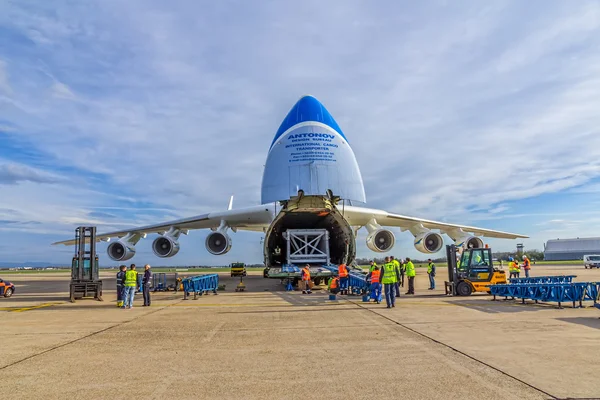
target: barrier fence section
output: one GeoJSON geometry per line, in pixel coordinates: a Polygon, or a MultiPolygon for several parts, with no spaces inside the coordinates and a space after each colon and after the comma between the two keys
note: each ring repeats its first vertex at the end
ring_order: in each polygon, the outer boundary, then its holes
{"type": "Polygon", "coordinates": [[[583,301],[593,301],[595,306],[599,302],[600,282],[571,282],[569,283],[522,283],[500,284],[490,286],[491,293],[496,300],[496,296],[501,296],[521,299],[523,304],[526,299],[538,302],[557,302],[559,307],[565,302],[572,302],[574,308],[578,302],[580,307],[583,307],[583,301]]]}
{"type": "Polygon", "coordinates": [[[519,278],[513,278],[509,279],[511,284],[524,284],[547,283],[572,283],[573,279],[577,277],[576,275],[568,275],[566,276],[543,276],[539,277],[519,278]]]}
{"type": "Polygon", "coordinates": [[[191,292],[194,294],[194,299],[196,299],[198,295],[202,295],[208,292],[212,292],[217,295],[217,291],[219,280],[218,274],[208,274],[206,275],[201,275],[185,278],[182,281],[184,293],[184,300],[186,300],[191,292]]]}
{"type": "MultiPolygon", "coordinates": [[[[364,295],[370,293],[370,284],[367,282],[366,275],[361,274],[353,271],[349,269],[349,284],[348,284],[350,292],[357,295],[364,295]]],[[[327,269],[337,276],[338,274],[338,267],[329,265],[323,265],[323,268],[327,269]]]]}

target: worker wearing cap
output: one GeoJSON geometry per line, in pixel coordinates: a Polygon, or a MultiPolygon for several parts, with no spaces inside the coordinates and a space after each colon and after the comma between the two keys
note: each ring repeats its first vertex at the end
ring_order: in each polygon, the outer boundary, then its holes
{"type": "Polygon", "coordinates": [[[428,259],[427,271],[429,278],[430,285],[429,290],[434,290],[435,288],[435,273],[436,275],[435,269],[435,265],[432,261],[432,259],[428,259]]]}
{"type": "Polygon", "coordinates": [[[370,290],[371,298],[375,299],[378,305],[381,300],[381,287],[380,278],[381,272],[376,264],[373,270],[369,274],[370,279],[371,283],[370,290]]]}
{"type": "Polygon", "coordinates": [[[406,257],[406,275],[408,279],[408,290],[405,294],[415,294],[414,291],[414,282],[416,274],[416,272],[415,267],[410,258],[406,257]]]}
{"type": "Polygon", "coordinates": [[[301,273],[301,277],[303,284],[303,289],[302,294],[311,294],[312,292],[310,286],[310,282],[311,278],[310,273],[310,268],[309,264],[306,264],[304,268],[302,269],[301,273]]]}
{"type": "Polygon", "coordinates": [[[125,272],[124,289],[124,304],[122,308],[126,308],[130,309],[133,308],[133,303],[137,285],[138,275],[137,271],[134,269],[136,268],[135,264],[131,264],[130,269],[125,272]]]}
{"type": "Polygon", "coordinates": [[[528,279],[529,277],[529,276],[531,265],[530,261],[526,255],[523,255],[523,266],[525,271],[525,275],[528,279]]]}
{"type": "Polygon", "coordinates": [[[340,264],[338,268],[338,274],[340,281],[340,293],[343,294],[348,294],[349,277],[349,273],[346,264],[340,264]]]}
{"type": "Polygon", "coordinates": [[[382,267],[380,275],[380,281],[383,285],[386,299],[387,308],[395,307],[395,285],[399,278],[399,272],[390,261],[390,256],[385,258],[386,263],[382,267]]]}
{"type": "MultiPolygon", "coordinates": [[[[397,270],[400,275],[400,271],[401,267],[400,263],[394,256],[390,256],[390,261],[394,266],[397,270]]],[[[395,291],[396,297],[400,297],[400,280],[399,278],[395,285],[395,291]]]]}

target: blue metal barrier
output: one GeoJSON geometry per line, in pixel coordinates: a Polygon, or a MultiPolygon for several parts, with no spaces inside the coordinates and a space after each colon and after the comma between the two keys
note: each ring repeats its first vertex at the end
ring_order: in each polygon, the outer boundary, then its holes
{"type": "Polygon", "coordinates": [[[509,279],[511,284],[525,284],[548,283],[572,283],[573,279],[577,277],[576,275],[569,275],[567,276],[543,276],[539,277],[519,278],[513,278],[509,279]]]}
{"type": "Polygon", "coordinates": [[[592,301],[596,304],[599,300],[600,282],[573,282],[569,283],[537,283],[499,284],[490,286],[491,293],[496,300],[496,296],[501,296],[521,299],[524,304],[525,299],[544,302],[557,302],[560,308],[562,302],[572,302],[574,308],[579,302],[579,307],[583,306],[583,301],[592,301]]]}
{"type": "Polygon", "coordinates": [[[182,281],[184,292],[184,300],[186,300],[190,293],[194,293],[194,299],[196,299],[198,295],[202,295],[210,291],[217,295],[217,291],[219,279],[218,274],[208,274],[206,275],[201,275],[185,278],[182,281]]]}
{"type": "MultiPolygon", "coordinates": [[[[366,275],[361,274],[348,269],[349,273],[349,282],[348,284],[350,292],[357,295],[362,295],[370,293],[370,284],[367,282],[366,275]]],[[[328,265],[323,265],[322,267],[331,271],[334,275],[338,276],[338,266],[328,265]]]]}

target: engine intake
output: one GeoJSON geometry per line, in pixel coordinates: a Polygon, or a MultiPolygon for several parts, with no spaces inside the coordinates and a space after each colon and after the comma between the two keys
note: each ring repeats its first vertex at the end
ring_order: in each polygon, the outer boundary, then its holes
{"type": "Polygon", "coordinates": [[[130,259],[134,256],[136,251],[134,246],[130,244],[121,241],[117,241],[109,245],[107,249],[107,253],[110,258],[115,261],[125,261],[130,259]]]}
{"type": "Polygon", "coordinates": [[[163,235],[154,240],[152,245],[152,249],[155,255],[162,258],[172,257],[178,253],[180,249],[180,246],[177,239],[171,237],[167,235],[163,235]]]}
{"type": "Polygon", "coordinates": [[[443,238],[440,234],[433,232],[426,232],[416,236],[414,240],[414,247],[419,251],[423,253],[435,253],[441,250],[443,243],[443,238]]]}
{"type": "Polygon", "coordinates": [[[218,232],[212,232],[207,236],[205,244],[206,248],[208,252],[214,255],[221,255],[227,253],[231,248],[232,243],[230,237],[226,233],[218,232]]]}
{"type": "Polygon", "coordinates": [[[471,248],[483,248],[484,246],[483,240],[477,237],[473,236],[465,236],[455,240],[455,243],[456,247],[462,247],[466,249],[471,248]]]}
{"type": "Polygon", "coordinates": [[[366,241],[367,247],[371,250],[377,252],[386,252],[392,249],[395,243],[395,237],[392,231],[385,229],[378,229],[368,234],[366,241]]]}

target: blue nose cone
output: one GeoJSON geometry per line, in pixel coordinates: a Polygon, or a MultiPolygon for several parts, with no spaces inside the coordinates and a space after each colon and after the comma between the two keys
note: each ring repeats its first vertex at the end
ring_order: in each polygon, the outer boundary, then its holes
{"type": "Polygon", "coordinates": [[[336,131],[347,141],[345,136],[337,123],[322,103],[314,97],[309,95],[306,95],[299,99],[286,116],[280,126],[272,142],[271,147],[272,147],[282,134],[286,132],[290,128],[300,123],[313,121],[323,123],[336,131]]]}

